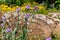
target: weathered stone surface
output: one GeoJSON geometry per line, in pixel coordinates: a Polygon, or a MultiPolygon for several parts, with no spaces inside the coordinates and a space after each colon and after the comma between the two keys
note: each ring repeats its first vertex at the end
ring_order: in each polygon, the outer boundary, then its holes
{"type": "MultiPolygon", "coordinates": [[[[51,16],[47,15],[38,14],[34,14],[34,18],[31,12],[31,15],[29,12],[29,16],[27,24],[28,28],[28,29],[29,34],[33,35],[31,34],[36,35],[40,35],[40,34],[47,38],[47,37],[51,36],[51,32],[53,31],[53,33],[57,33],[60,34],[60,29],[59,31],[60,27],[60,23],[59,19],[57,19],[51,16]]],[[[10,27],[14,28],[15,26],[14,22],[15,23],[19,20],[19,27],[22,27],[25,23],[25,17],[26,13],[21,13],[23,12],[19,13],[19,15],[20,13],[19,18],[18,20],[18,16],[17,13],[18,15],[17,11],[16,13],[15,13],[8,14],[12,16],[9,16],[10,17],[5,19],[8,21],[7,19],[9,19],[9,22],[13,23],[13,24],[12,23],[10,27]]],[[[7,17],[6,15],[7,18],[8,16],[6,13],[7,17]]]]}

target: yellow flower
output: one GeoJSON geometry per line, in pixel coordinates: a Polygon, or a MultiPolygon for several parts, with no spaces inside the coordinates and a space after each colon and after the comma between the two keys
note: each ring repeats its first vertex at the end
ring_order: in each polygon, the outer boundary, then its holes
{"type": "Polygon", "coordinates": [[[8,6],[7,11],[11,11],[11,7],[9,7],[8,6]]]}
{"type": "Polygon", "coordinates": [[[16,7],[13,7],[12,10],[15,11],[16,9],[16,7]]]}
{"type": "Polygon", "coordinates": [[[39,9],[44,9],[46,7],[42,6],[39,6],[39,9]]]}
{"type": "Polygon", "coordinates": [[[38,4],[38,3],[34,1],[33,4],[38,4]]]}
{"type": "Polygon", "coordinates": [[[3,4],[0,6],[3,7],[5,5],[3,4]]]}
{"type": "Polygon", "coordinates": [[[17,9],[19,6],[16,6],[17,9]]]}
{"type": "Polygon", "coordinates": [[[6,4],[4,7],[8,7],[6,4]]]}
{"type": "Polygon", "coordinates": [[[4,7],[3,6],[2,11],[6,11],[6,7],[4,7]]]}
{"type": "Polygon", "coordinates": [[[27,5],[27,3],[22,4],[25,5],[27,5]]]}
{"type": "Polygon", "coordinates": [[[23,6],[22,5],[21,10],[25,10],[26,8],[27,7],[23,6]]]}
{"type": "Polygon", "coordinates": [[[6,5],[2,4],[1,7],[9,7],[6,5]]]}
{"type": "Polygon", "coordinates": [[[33,7],[30,7],[30,9],[33,9],[33,7]]]}
{"type": "Polygon", "coordinates": [[[2,11],[7,11],[8,6],[3,4],[1,5],[0,6],[2,11]]]}
{"type": "Polygon", "coordinates": [[[31,2],[26,2],[28,3],[24,3],[23,6],[30,5],[31,5],[31,2]]]}
{"type": "Polygon", "coordinates": [[[28,5],[31,5],[31,2],[27,2],[28,5]]]}

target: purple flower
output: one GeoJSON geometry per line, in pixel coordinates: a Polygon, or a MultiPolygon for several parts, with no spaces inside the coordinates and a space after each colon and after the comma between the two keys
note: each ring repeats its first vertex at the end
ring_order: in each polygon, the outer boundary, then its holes
{"type": "Polygon", "coordinates": [[[20,10],[19,6],[16,10],[16,11],[20,11],[20,10]]]}
{"type": "Polygon", "coordinates": [[[5,20],[6,19],[5,16],[2,16],[2,20],[5,20]]]}
{"type": "Polygon", "coordinates": [[[2,23],[1,26],[4,27],[4,23],[2,23]]]}
{"type": "Polygon", "coordinates": [[[28,5],[27,4],[26,9],[30,9],[30,6],[28,5]]]}
{"type": "Polygon", "coordinates": [[[7,27],[6,32],[10,32],[11,30],[12,29],[8,28],[7,27]]]}
{"type": "Polygon", "coordinates": [[[27,15],[24,17],[29,18],[29,14],[25,14],[27,15]]]}
{"type": "Polygon", "coordinates": [[[45,39],[47,40],[51,40],[50,36],[49,38],[45,39]]]}

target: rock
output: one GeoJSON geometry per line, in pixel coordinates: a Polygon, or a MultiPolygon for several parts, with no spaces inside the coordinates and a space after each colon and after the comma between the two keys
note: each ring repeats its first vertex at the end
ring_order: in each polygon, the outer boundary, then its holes
{"type": "Polygon", "coordinates": [[[54,24],[54,22],[52,20],[48,19],[47,22],[47,24],[54,24]]]}
{"type": "Polygon", "coordinates": [[[53,14],[52,17],[56,17],[57,15],[58,14],[53,14]]]}
{"type": "Polygon", "coordinates": [[[60,22],[58,25],[60,26],[60,22]]]}
{"type": "MultiPolygon", "coordinates": [[[[42,35],[43,34],[45,38],[47,38],[51,36],[52,28],[53,30],[54,28],[53,33],[56,33],[55,30],[58,32],[60,32],[60,31],[56,30],[59,28],[60,30],[60,27],[56,26],[59,25],[60,25],[60,23],[57,23],[56,25],[56,21],[60,22],[60,19],[57,19],[53,17],[48,15],[48,18],[46,15],[38,14],[34,14],[34,18],[31,13],[31,15],[30,15],[29,13],[29,16],[27,24],[28,31],[32,33],[28,33],[31,35],[42,35]],[[56,27],[58,28],[55,28],[56,27]]],[[[20,18],[19,22],[19,26],[22,31],[22,28],[25,23],[25,17],[26,13],[21,12],[20,14],[19,12],[19,20],[20,18]]],[[[12,24],[11,25],[12,28],[16,27],[15,24],[16,22],[17,24],[18,18],[18,13],[16,12],[11,13],[14,15],[14,16],[9,19],[13,19],[10,21],[14,23],[12,24]],[[14,19],[12,18],[15,17],[14,19]],[[12,25],[13,25],[13,26],[12,27],[12,25]]],[[[6,18],[9,18],[11,16],[8,12],[8,14],[6,13],[4,14],[6,18]]],[[[55,14],[54,16],[56,16],[55,14]]],[[[7,19],[7,21],[8,21],[8,20],[7,19]]],[[[28,34],[28,36],[29,36],[29,35],[28,34]]]]}

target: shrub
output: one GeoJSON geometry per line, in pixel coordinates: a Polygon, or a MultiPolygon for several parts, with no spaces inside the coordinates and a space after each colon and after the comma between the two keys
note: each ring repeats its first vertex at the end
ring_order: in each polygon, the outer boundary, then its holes
{"type": "Polygon", "coordinates": [[[58,9],[60,9],[60,0],[57,0],[55,3],[55,7],[58,9]]]}
{"type": "Polygon", "coordinates": [[[26,2],[31,2],[31,3],[35,0],[0,0],[0,4],[4,3],[5,4],[10,5],[8,6],[13,5],[15,5],[13,6],[19,5],[19,6],[26,2]]]}

